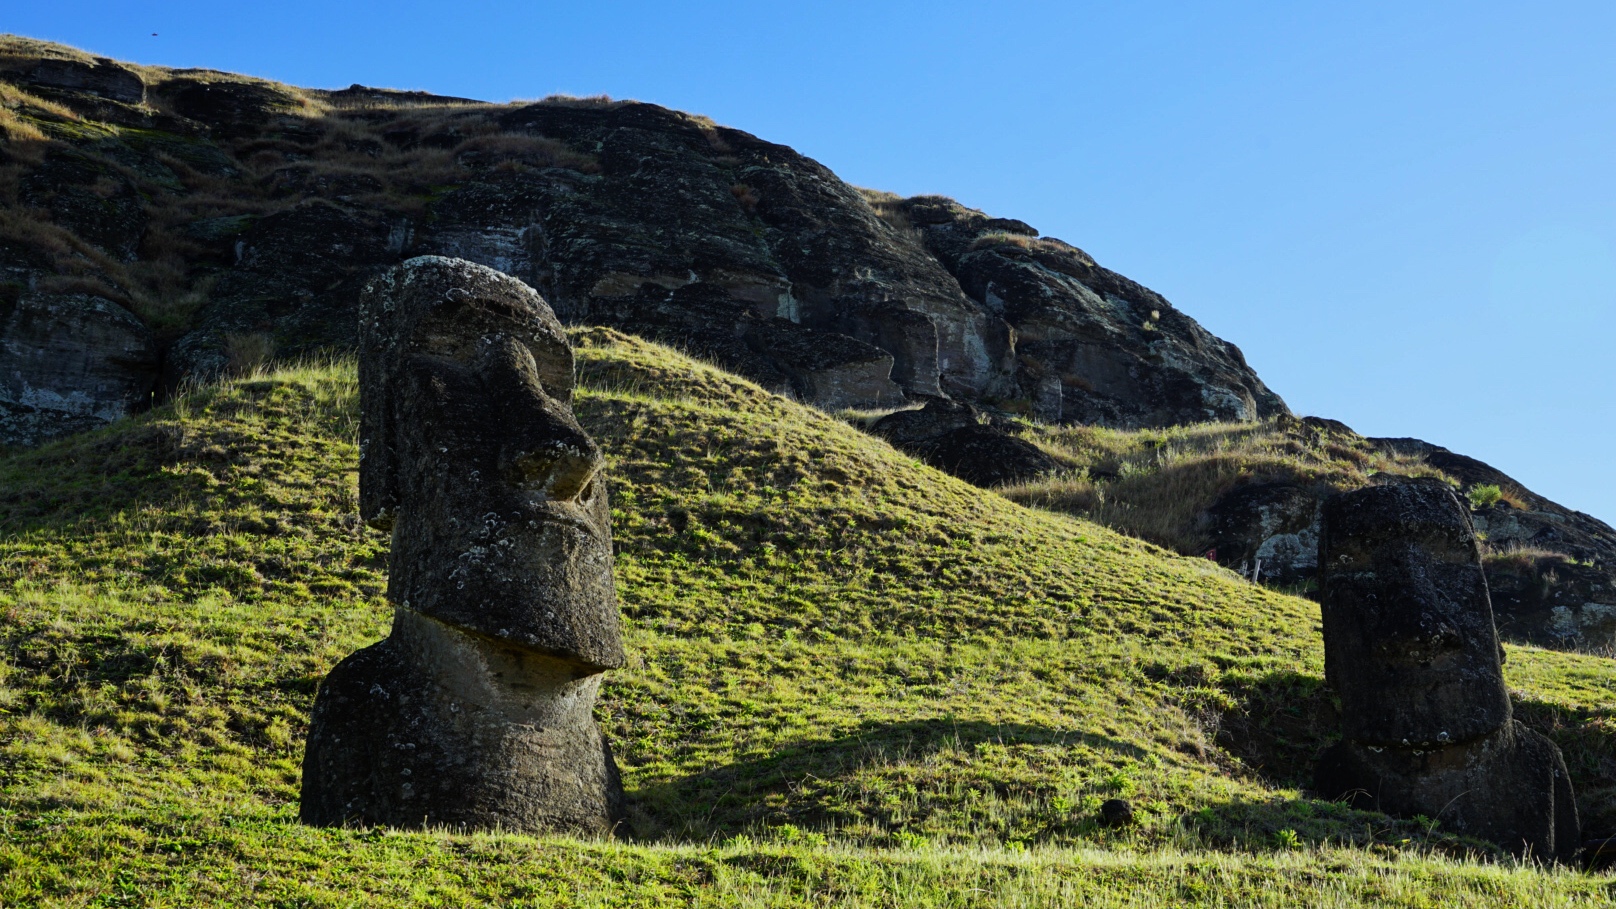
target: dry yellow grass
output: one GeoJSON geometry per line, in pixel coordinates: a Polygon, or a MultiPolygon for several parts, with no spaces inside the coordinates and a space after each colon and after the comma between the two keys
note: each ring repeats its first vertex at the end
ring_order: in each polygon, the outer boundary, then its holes
{"type": "Polygon", "coordinates": [[[912,222],[904,212],[901,205],[903,198],[894,193],[864,188],[858,188],[860,193],[877,216],[892,228],[894,232],[919,244],[924,244],[924,235],[912,222]]]}
{"type": "Polygon", "coordinates": [[[1367,485],[1375,473],[1445,477],[1418,457],[1376,451],[1363,437],[1315,427],[1286,416],[1259,423],[1213,423],[1159,430],[1124,431],[1092,426],[1036,427],[1028,437],[1075,468],[1046,478],[1002,488],[998,492],[1022,504],[1078,515],[1184,554],[1203,552],[1207,543],[1199,526],[1199,515],[1239,484],[1258,482],[1296,482],[1343,490],[1367,485]]]}

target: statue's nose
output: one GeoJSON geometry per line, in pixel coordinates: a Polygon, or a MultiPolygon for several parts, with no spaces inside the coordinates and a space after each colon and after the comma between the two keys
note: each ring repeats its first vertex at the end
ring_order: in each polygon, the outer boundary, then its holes
{"type": "Polygon", "coordinates": [[[578,446],[559,441],[542,449],[521,455],[515,461],[522,485],[531,490],[542,492],[550,499],[558,501],[576,501],[585,494],[591,482],[604,466],[603,457],[593,445],[578,446]]]}

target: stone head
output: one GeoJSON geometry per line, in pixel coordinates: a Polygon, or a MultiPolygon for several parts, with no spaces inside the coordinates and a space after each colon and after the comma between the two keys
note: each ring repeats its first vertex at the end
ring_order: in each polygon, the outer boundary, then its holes
{"type": "Polygon", "coordinates": [[[543,298],[519,280],[463,260],[420,256],[379,275],[366,289],[360,307],[361,456],[360,507],[366,521],[394,532],[389,596],[396,604],[465,630],[571,662],[585,673],[621,665],[622,653],[612,574],[611,540],[601,452],[572,416],[573,357],[563,329],[543,298]]]}
{"type": "Polygon", "coordinates": [[[1477,539],[1467,513],[1451,490],[1438,482],[1404,482],[1361,489],[1331,497],[1323,506],[1319,558],[1327,678],[1342,700],[1344,728],[1349,739],[1374,745],[1429,745],[1465,741],[1493,731],[1510,718],[1510,707],[1502,676],[1500,651],[1477,539]]]}

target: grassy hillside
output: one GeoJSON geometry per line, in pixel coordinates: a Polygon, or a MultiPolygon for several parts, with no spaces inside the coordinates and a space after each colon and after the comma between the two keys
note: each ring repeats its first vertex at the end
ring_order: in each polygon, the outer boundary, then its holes
{"type": "MultiPolygon", "coordinates": [[[[386,539],[356,520],[355,387],[351,364],[287,369],[195,392],[171,407],[47,448],[0,457],[0,905],[158,906],[226,902],[278,905],[976,905],[1355,904],[1600,905],[1614,893],[1607,878],[1518,868],[1427,823],[1397,822],[1305,798],[1296,788],[1330,725],[1313,604],[1250,586],[1215,568],[1069,517],[1026,508],[944,476],[839,422],[663,348],[602,330],[576,332],[582,378],[577,413],[610,456],[619,575],[631,665],[610,676],[597,713],[617,752],[634,815],[621,840],[598,843],[507,835],[311,830],[294,821],[306,713],[319,680],[341,656],[386,634],[386,539]],[[1099,801],[1119,794],[1133,801],[1140,824],[1115,832],[1093,822],[1099,801]]],[[[1512,648],[1507,669],[1522,714],[1560,739],[1591,810],[1608,798],[1615,674],[1601,658],[1512,648]]]]}

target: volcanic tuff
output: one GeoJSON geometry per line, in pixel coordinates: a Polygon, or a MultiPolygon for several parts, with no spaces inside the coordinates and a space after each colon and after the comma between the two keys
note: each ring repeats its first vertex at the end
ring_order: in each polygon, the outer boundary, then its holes
{"type": "Polygon", "coordinates": [[[7,194],[13,197],[0,254],[12,296],[50,294],[71,283],[124,304],[164,329],[167,381],[220,374],[249,348],[292,354],[352,345],[356,292],[368,273],[416,254],[443,254],[490,265],[534,285],[566,321],[619,326],[681,344],[772,387],[826,406],[890,407],[917,397],[952,396],[1049,419],[1137,426],[1262,417],[1286,411],[1231,344],[1215,338],[1157,294],[1099,266],[1080,250],[1015,221],[991,218],[938,196],[905,200],[858,190],[789,148],[655,105],[574,99],[505,106],[370,89],[303,90],[212,72],[131,67],[13,38],[0,58],[8,88],[7,194]]]}
{"type": "MultiPolygon", "coordinates": [[[[608,325],[675,344],[775,389],[828,408],[892,409],[945,398],[977,408],[977,424],[910,445],[912,453],[987,485],[1059,465],[1005,416],[1062,424],[1147,428],[1291,418],[1233,345],[1215,337],[1156,293],[1099,265],[1078,247],[933,195],[907,199],[853,187],[798,152],[688,114],[636,102],[567,98],[505,105],[357,86],[335,91],[302,89],[215,71],[139,67],[28,39],[0,37],[0,236],[0,443],[32,444],[142,408],[186,381],[248,370],[269,359],[353,348],[359,291],[372,275],[413,255],[442,254],[491,266],[533,285],[567,323],[608,325]]],[[[1468,479],[1458,456],[1413,440],[1371,440],[1388,451],[1413,452],[1467,486],[1493,482],[1512,494],[1477,519],[1489,536],[1531,551],[1491,571],[1516,635],[1551,642],[1616,638],[1616,584],[1603,566],[1616,562],[1616,530],[1535,496],[1507,479],[1468,479]]],[[[1193,516],[1194,542],[1232,566],[1257,558],[1282,583],[1307,577],[1322,488],[1243,475],[1193,516]]]]}

